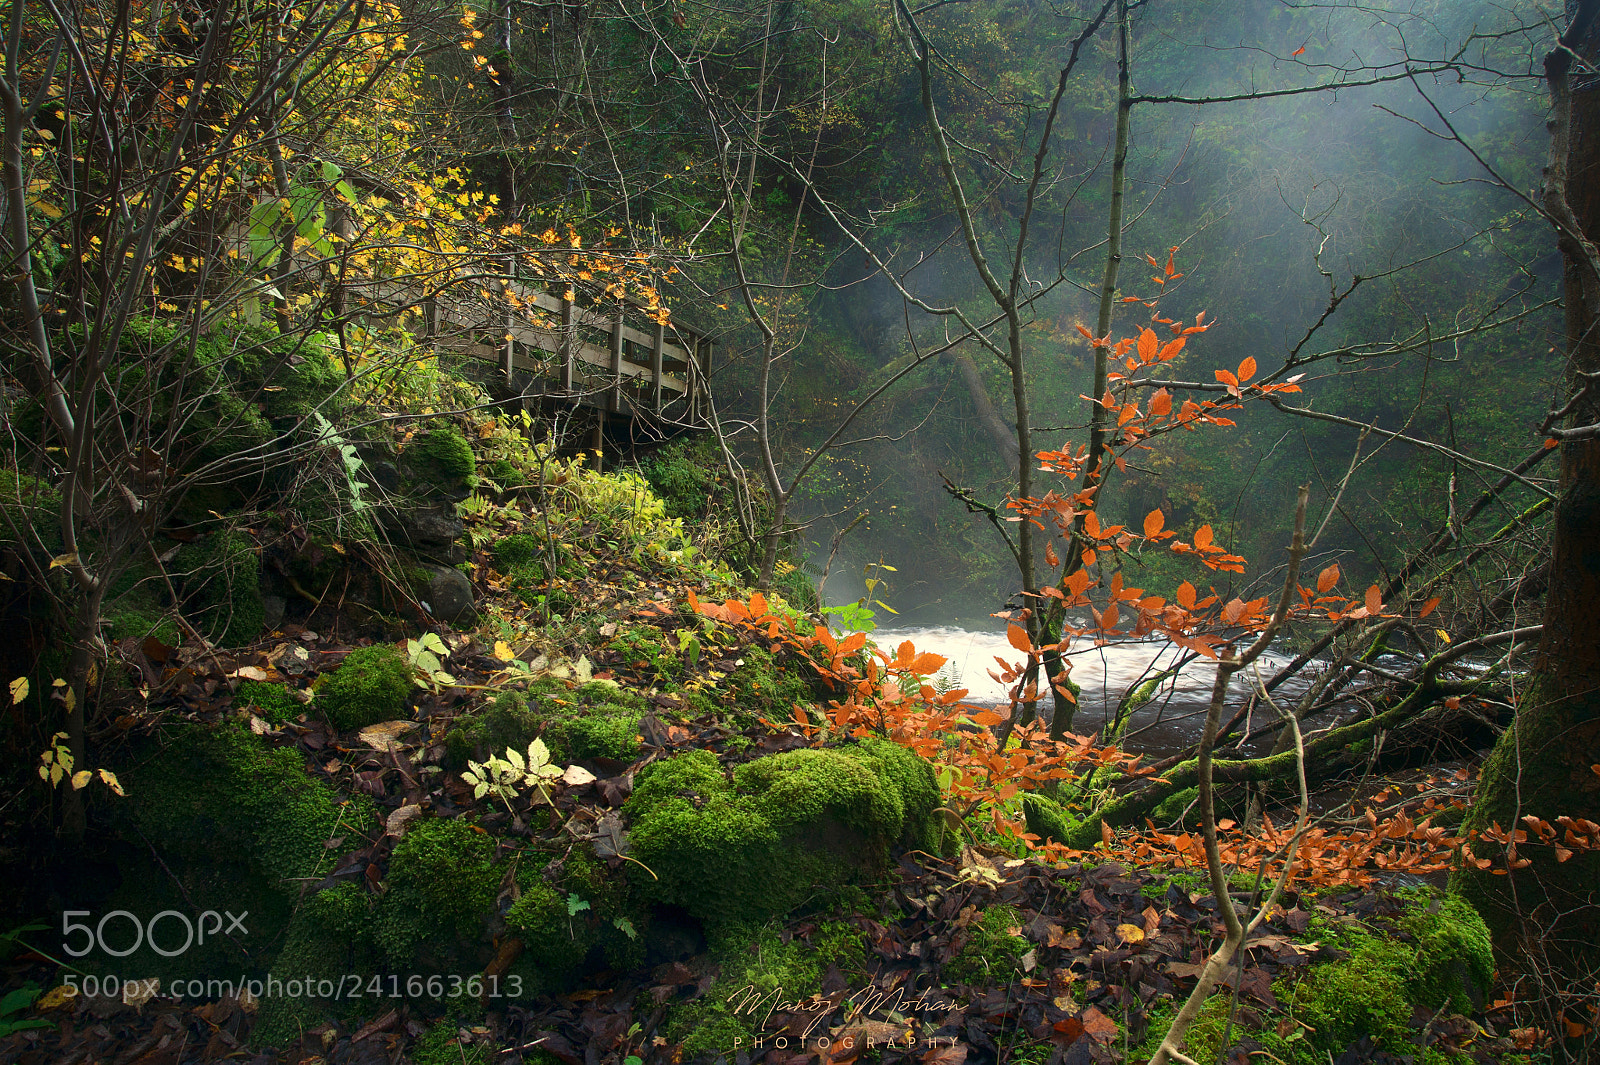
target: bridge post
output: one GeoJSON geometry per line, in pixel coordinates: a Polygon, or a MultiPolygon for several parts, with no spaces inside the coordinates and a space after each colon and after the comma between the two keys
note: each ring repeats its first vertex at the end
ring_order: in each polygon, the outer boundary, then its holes
{"type": "Polygon", "coordinates": [[[619,303],[613,319],[609,346],[611,379],[607,407],[612,412],[621,412],[621,374],[623,358],[624,326],[624,304],[619,303]]]}
{"type": "Polygon", "coordinates": [[[665,336],[665,326],[658,321],[655,326],[651,359],[652,391],[652,407],[655,414],[659,415],[662,408],[662,379],[665,336]]]}
{"type": "Polygon", "coordinates": [[[564,294],[561,301],[561,337],[558,345],[561,362],[560,379],[560,386],[563,392],[570,393],[573,388],[576,333],[573,322],[574,314],[573,301],[564,294]]]}

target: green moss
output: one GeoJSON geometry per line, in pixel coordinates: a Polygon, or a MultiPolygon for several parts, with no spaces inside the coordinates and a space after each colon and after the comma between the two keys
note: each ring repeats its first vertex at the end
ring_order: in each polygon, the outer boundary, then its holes
{"type": "Polygon", "coordinates": [[[624,810],[633,825],[634,854],[661,878],[646,888],[658,900],[678,905],[710,924],[761,920],[788,912],[803,903],[829,897],[855,876],[883,866],[891,843],[925,840],[937,792],[931,785],[931,772],[907,794],[895,777],[910,779],[910,771],[876,747],[789,751],[740,765],[730,782],[709,752],[695,751],[645,767],[624,810]]]}
{"type": "Polygon", "coordinates": [[[563,761],[584,761],[597,758],[628,762],[637,757],[639,749],[638,728],[642,715],[619,704],[602,703],[578,715],[559,722],[551,729],[554,738],[560,743],[563,761]]]}
{"type": "MultiPolygon", "coordinates": [[[[377,971],[377,958],[367,931],[375,900],[356,883],[347,882],[309,896],[297,910],[269,975],[281,985],[292,984],[280,994],[263,996],[257,1023],[250,1036],[255,1045],[282,1045],[297,1040],[308,1029],[351,1007],[351,1000],[340,1001],[317,992],[322,989],[337,989],[348,974],[368,974],[377,971]]],[[[364,1013],[371,1013],[358,999],[354,1007],[364,1013]]]]}
{"type": "Polygon", "coordinates": [[[1434,1009],[1447,1006],[1456,1013],[1469,1014],[1482,1007],[1485,992],[1489,989],[1495,968],[1489,932],[1484,921],[1472,905],[1458,895],[1423,892],[1413,893],[1414,902],[1399,922],[1400,929],[1416,941],[1416,958],[1407,965],[1409,987],[1419,1003],[1434,1009]]]}
{"type": "Polygon", "coordinates": [[[433,429],[419,437],[412,446],[426,473],[442,481],[466,482],[472,478],[476,467],[474,456],[470,444],[455,426],[445,425],[433,429]]]}
{"type": "Polygon", "coordinates": [[[60,495],[47,482],[12,469],[0,468],[0,545],[13,544],[27,548],[39,545],[53,554],[60,552],[62,544],[59,525],[60,495]]]}
{"type": "Polygon", "coordinates": [[[1064,843],[1069,837],[1070,832],[1077,822],[1066,809],[1048,797],[1037,793],[1028,793],[1023,796],[1023,809],[1028,830],[1043,840],[1052,840],[1064,843]]]}
{"type": "Polygon", "coordinates": [[[527,475],[518,467],[508,460],[502,458],[492,460],[484,465],[483,472],[487,478],[504,489],[522,487],[530,483],[527,475]]]}
{"type": "Polygon", "coordinates": [[[464,1048],[459,1041],[461,1026],[457,1020],[447,1018],[434,1026],[419,1039],[411,1051],[410,1060],[414,1065],[491,1065],[495,1055],[487,1047],[476,1045],[464,1048]]]}
{"type": "MultiPolygon", "coordinates": [[[[128,791],[128,801],[116,813],[131,820],[127,836],[140,842],[125,861],[123,886],[116,898],[120,907],[145,915],[171,908],[187,914],[203,910],[250,912],[246,934],[214,935],[172,959],[156,956],[147,945],[124,961],[147,975],[210,976],[228,969],[260,973],[264,962],[272,957],[302,886],[330,873],[341,850],[325,846],[331,840],[357,839],[373,822],[373,805],[365,796],[344,801],[328,784],[308,775],[298,750],[270,747],[235,724],[212,728],[188,724],[166,729],[156,750],[136,751],[133,765],[116,767],[128,791]]],[[[163,935],[178,935],[175,925],[163,935]]]]}
{"type": "Polygon", "coordinates": [[[1008,982],[1029,947],[1028,941],[1014,932],[1023,922],[1019,912],[1010,905],[996,905],[983,910],[982,917],[967,926],[967,942],[941,969],[941,978],[945,983],[990,984],[1008,982]]]}
{"type": "MultiPolygon", "coordinates": [[[[1307,933],[1346,952],[1346,957],[1310,967],[1298,979],[1282,976],[1272,985],[1279,1005],[1265,1030],[1252,1030],[1235,1024],[1233,1039],[1252,1039],[1285,1065],[1323,1065],[1366,1036],[1391,1055],[1417,1055],[1412,1020],[1416,1005],[1433,1012],[1446,1008],[1464,1013],[1472,1010],[1488,986],[1492,961],[1487,929],[1472,907],[1456,897],[1425,890],[1405,893],[1409,906],[1394,922],[1394,929],[1377,935],[1348,925],[1317,921],[1307,933]],[[1289,1038],[1277,1034],[1276,1023],[1284,1018],[1295,1022],[1289,1038]]],[[[1216,1061],[1229,1005],[1226,992],[1209,999],[1188,1035],[1186,1052],[1195,1060],[1216,1061]]],[[[1150,1039],[1138,1053],[1153,1053],[1171,1019],[1152,1020],[1150,1039]]],[[[1443,1065],[1446,1056],[1430,1049],[1416,1060],[1443,1065]]]]}
{"type": "MultiPolygon", "coordinates": [[[[1482,768],[1473,803],[1462,824],[1463,835],[1497,826],[1510,831],[1521,817],[1536,816],[1551,822],[1562,816],[1600,821],[1600,791],[1590,768],[1600,739],[1600,693],[1583,685],[1569,690],[1551,681],[1535,679],[1520,696],[1513,725],[1502,733],[1482,768]]],[[[1488,869],[1460,868],[1453,873],[1450,885],[1481,913],[1508,967],[1526,963],[1525,936],[1538,940],[1546,953],[1540,962],[1573,981],[1588,981],[1600,965],[1600,907],[1595,906],[1595,885],[1600,883],[1600,851],[1577,851],[1568,861],[1558,863],[1551,847],[1532,846],[1517,852],[1531,864],[1506,875],[1505,849],[1480,840],[1473,844],[1474,854],[1493,863],[1488,869]],[[1548,915],[1543,919],[1529,920],[1534,912],[1548,915]]]]}
{"type": "Polygon", "coordinates": [[[389,889],[377,914],[375,940],[393,964],[427,964],[440,969],[463,949],[486,943],[485,924],[503,876],[493,860],[494,840],[467,823],[456,819],[433,818],[414,823],[394,850],[389,869],[389,889]]]}
{"type": "Polygon", "coordinates": [[[711,950],[721,972],[709,993],[674,1010],[667,1020],[668,1037],[683,1041],[683,1055],[721,1054],[751,1046],[776,1001],[797,1002],[820,992],[822,978],[831,965],[846,973],[859,972],[865,967],[865,944],[859,932],[843,923],[823,922],[807,937],[794,937],[785,942],[777,927],[737,925],[714,937],[711,950]]]}
{"type": "Polygon", "coordinates": [[[517,534],[496,540],[491,552],[497,566],[504,572],[510,572],[513,568],[533,562],[540,556],[538,541],[530,534],[517,534]]]}
{"type": "Polygon", "coordinates": [[[352,651],[337,670],[323,678],[317,688],[316,705],[324,711],[331,723],[343,730],[355,729],[402,716],[407,698],[413,689],[412,671],[405,658],[393,647],[377,645],[352,651]]]}
{"type": "Polygon", "coordinates": [[[305,709],[283,684],[249,681],[243,681],[234,695],[234,706],[239,707],[250,707],[263,719],[276,724],[281,724],[294,719],[305,709]]]}
{"type": "Polygon", "coordinates": [[[207,639],[223,647],[241,646],[254,640],[263,628],[264,612],[259,584],[259,562],[254,543],[248,536],[230,529],[225,529],[180,550],[175,560],[176,569],[183,574],[185,614],[207,639]]]}

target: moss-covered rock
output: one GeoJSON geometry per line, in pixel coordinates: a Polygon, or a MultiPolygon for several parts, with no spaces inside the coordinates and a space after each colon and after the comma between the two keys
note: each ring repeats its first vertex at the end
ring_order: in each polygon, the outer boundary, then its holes
{"type": "MultiPolygon", "coordinates": [[[[271,747],[235,724],[213,727],[185,724],[163,730],[158,746],[135,748],[130,764],[116,766],[129,795],[115,813],[128,821],[128,836],[138,842],[122,862],[125,877],[112,906],[148,917],[168,909],[192,916],[203,910],[250,915],[228,935],[213,929],[175,957],[161,957],[146,944],[125,959],[89,959],[113,964],[113,969],[167,977],[212,976],[227,970],[261,975],[276,951],[302,886],[330,873],[339,852],[326,844],[368,832],[375,816],[367,797],[346,798],[308,773],[297,749],[271,747]]],[[[180,922],[169,919],[160,929],[160,943],[169,950],[183,941],[180,922]]]]}
{"type": "Polygon", "coordinates": [[[304,711],[304,707],[284,684],[253,681],[242,681],[234,695],[234,706],[248,708],[263,719],[275,724],[281,724],[292,720],[304,711]]]}
{"type": "Polygon", "coordinates": [[[884,866],[891,843],[927,843],[938,792],[927,763],[914,767],[882,745],[871,744],[833,749],[792,751],[744,763],[729,777],[710,753],[698,750],[645,767],[624,810],[632,824],[633,854],[661,878],[645,888],[657,900],[677,905],[709,924],[762,920],[786,913],[803,903],[826,898],[854,877],[884,866]]]}
{"type": "Polygon", "coordinates": [[[494,859],[495,843],[490,836],[461,820],[433,818],[414,823],[394,851],[389,870],[389,889],[376,917],[375,940],[393,964],[425,965],[430,971],[442,971],[454,961],[481,966],[487,959],[486,923],[503,875],[494,859]]]}
{"type": "Polygon", "coordinates": [[[324,711],[331,723],[342,730],[356,729],[403,716],[406,701],[414,687],[411,668],[399,651],[387,645],[376,645],[352,651],[336,671],[323,677],[317,688],[316,705],[324,711]]]}
{"type": "Polygon", "coordinates": [[[442,425],[423,434],[412,444],[410,457],[420,472],[442,484],[469,484],[476,470],[476,463],[470,444],[455,426],[442,425]]]}
{"type": "Polygon", "coordinates": [[[241,646],[254,640],[261,632],[264,616],[259,580],[260,565],[254,542],[244,534],[230,529],[224,529],[180,550],[175,560],[175,569],[184,575],[185,614],[208,640],[225,647],[241,646]]]}

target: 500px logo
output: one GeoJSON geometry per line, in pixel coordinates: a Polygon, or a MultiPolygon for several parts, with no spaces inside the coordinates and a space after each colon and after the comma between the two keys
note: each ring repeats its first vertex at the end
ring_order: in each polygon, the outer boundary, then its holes
{"type": "MultiPolygon", "coordinates": [[[[164,957],[176,957],[186,952],[192,945],[205,943],[207,936],[231,935],[236,931],[248,935],[244,922],[249,910],[236,916],[230,911],[203,910],[193,922],[187,914],[171,909],[160,911],[143,924],[131,911],[113,910],[103,915],[95,925],[73,922],[75,917],[92,917],[92,911],[63,911],[61,950],[73,957],[85,957],[97,948],[111,957],[125,957],[136,951],[147,941],[153,951],[164,957]],[[133,945],[115,948],[106,941],[107,924],[118,918],[124,919],[133,929],[133,945]],[[167,924],[162,937],[175,942],[178,933],[173,927],[174,921],[182,930],[182,943],[171,950],[157,942],[157,929],[164,920],[167,924]],[[70,938],[79,933],[86,937],[80,950],[70,938]]],[[[119,924],[112,928],[120,931],[119,924]]]]}

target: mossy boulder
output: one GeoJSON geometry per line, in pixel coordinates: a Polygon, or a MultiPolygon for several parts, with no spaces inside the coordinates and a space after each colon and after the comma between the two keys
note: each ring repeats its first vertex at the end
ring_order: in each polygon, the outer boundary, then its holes
{"type": "Polygon", "coordinates": [[[333,725],[342,730],[356,729],[404,716],[406,700],[414,688],[411,666],[399,651],[387,645],[376,645],[351,651],[338,669],[322,678],[317,688],[316,702],[333,725]]]}
{"type": "MultiPolygon", "coordinates": [[[[147,918],[168,909],[193,917],[204,910],[250,915],[228,935],[214,929],[174,957],[159,956],[147,942],[127,958],[89,960],[146,976],[214,976],[226,970],[261,975],[281,941],[302,886],[332,873],[339,851],[328,847],[329,840],[353,839],[370,830],[375,810],[366,796],[348,797],[308,773],[298,750],[271,746],[235,724],[209,726],[185,724],[163,729],[156,744],[134,748],[127,764],[116,766],[129,797],[114,812],[126,822],[126,837],[138,841],[122,861],[124,879],[107,910],[120,908],[147,918]]],[[[184,941],[179,921],[168,918],[159,929],[159,944],[170,950],[184,941]]]]}
{"type": "Polygon", "coordinates": [[[650,916],[631,891],[628,869],[609,869],[583,846],[554,857],[542,866],[524,861],[518,880],[520,895],[505,915],[506,926],[522,941],[523,954],[511,972],[519,976],[527,993],[557,993],[568,988],[585,971],[635,968],[644,961],[644,935],[650,916]]]}
{"type": "Polygon", "coordinates": [[[552,762],[558,764],[596,760],[626,763],[637,757],[639,747],[637,729],[644,712],[642,699],[602,680],[569,690],[557,681],[542,681],[530,687],[526,694],[510,692],[500,694],[487,706],[458,718],[446,738],[451,765],[460,769],[470,760],[482,761],[511,747],[523,751],[534,738],[542,738],[550,749],[552,762]]]}
{"type": "Polygon", "coordinates": [[[260,564],[254,542],[246,534],[225,528],[181,549],[175,559],[175,570],[182,574],[186,616],[207,639],[223,647],[241,646],[254,640],[261,632],[265,615],[259,586],[260,564]]]}
{"type": "Polygon", "coordinates": [[[873,741],[846,747],[785,752],[743,764],[729,776],[709,752],[694,751],[648,766],[640,773],[624,811],[632,826],[633,854],[661,878],[644,887],[657,901],[678,905],[709,925],[763,920],[785,914],[808,901],[824,900],[852,879],[885,866],[890,845],[901,842],[926,849],[938,839],[932,815],[939,798],[930,765],[893,744],[873,741]]]}
{"type": "Polygon", "coordinates": [[[476,464],[471,446],[458,429],[450,425],[442,425],[428,431],[417,438],[407,450],[406,457],[415,474],[433,487],[449,489],[468,486],[472,483],[476,464]]]}
{"type": "Polygon", "coordinates": [[[477,828],[461,820],[433,818],[413,824],[395,850],[389,867],[389,889],[376,917],[375,938],[391,963],[421,965],[434,972],[457,960],[480,967],[487,961],[488,941],[486,922],[504,873],[495,860],[495,840],[477,828]]]}

